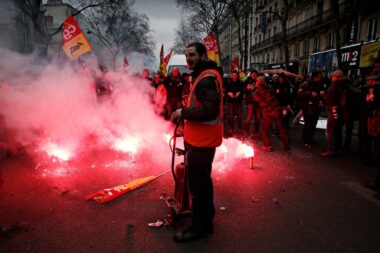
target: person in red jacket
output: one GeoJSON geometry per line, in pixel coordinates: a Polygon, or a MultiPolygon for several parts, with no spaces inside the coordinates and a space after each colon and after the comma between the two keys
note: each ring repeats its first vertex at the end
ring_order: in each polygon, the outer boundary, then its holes
{"type": "Polygon", "coordinates": [[[253,97],[254,100],[259,103],[259,106],[262,113],[261,126],[261,132],[263,144],[264,145],[260,148],[264,151],[268,152],[272,151],[272,145],[271,139],[269,135],[270,128],[273,123],[273,121],[280,132],[284,147],[283,146],[284,150],[290,150],[289,142],[289,138],[288,133],[281,118],[281,114],[282,110],[273,90],[266,85],[265,79],[262,75],[256,78],[256,90],[253,97]]]}
{"type": "Polygon", "coordinates": [[[185,108],[176,110],[171,117],[172,120],[178,117],[183,117],[185,121],[184,132],[185,152],[186,150],[185,161],[187,180],[192,202],[192,218],[190,226],[183,230],[177,232],[174,237],[175,242],[185,242],[198,239],[213,233],[213,219],[215,215],[215,208],[213,202],[213,185],[211,176],[212,166],[216,148],[221,145],[223,137],[223,103],[222,76],[215,63],[211,61],[207,61],[206,49],[204,45],[196,42],[187,45],[185,53],[187,62],[189,69],[193,71],[191,74],[192,78],[192,82],[190,91],[185,108]]]}

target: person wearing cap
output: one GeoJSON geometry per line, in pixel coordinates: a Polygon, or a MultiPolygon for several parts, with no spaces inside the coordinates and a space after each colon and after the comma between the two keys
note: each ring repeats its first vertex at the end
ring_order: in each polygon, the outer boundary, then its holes
{"type": "Polygon", "coordinates": [[[275,95],[282,109],[281,117],[284,122],[284,125],[288,130],[289,126],[289,113],[288,113],[291,108],[293,103],[291,91],[291,87],[288,81],[283,73],[281,73],[275,78],[272,77],[273,82],[272,83],[272,88],[275,92],[275,95]]]}
{"type": "Polygon", "coordinates": [[[284,150],[290,150],[289,141],[289,137],[286,129],[280,116],[282,111],[279,103],[276,98],[273,90],[266,85],[265,77],[261,76],[256,78],[256,90],[253,96],[254,100],[259,103],[259,106],[262,113],[261,126],[261,132],[263,144],[264,145],[260,148],[264,151],[268,152],[272,151],[271,140],[269,133],[270,128],[274,121],[276,126],[280,133],[283,142],[284,150]]]}
{"type": "Polygon", "coordinates": [[[324,93],[321,76],[317,71],[311,75],[310,81],[305,81],[299,86],[298,93],[298,97],[300,101],[300,105],[302,108],[304,122],[302,134],[302,140],[305,147],[311,147],[314,143],[314,136],[319,117],[324,105],[322,96],[324,93]]]}
{"type": "Polygon", "coordinates": [[[240,81],[238,72],[234,71],[231,75],[231,80],[227,84],[225,90],[227,101],[227,120],[229,128],[228,133],[229,137],[233,136],[236,132],[235,131],[234,116],[237,116],[238,132],[242,131],[242,105],[244,88],[244,84],[240,81]]]}
{"type": "Polygon", "coordinates": [[[253,115],[254,115],[253,130],[253,136],[258,135],[259,131],[260,112],[258,103],[253,99],[253,95],[255,91],[256,87],[255,82],[256,84],[256,78],[258,77],[258,73],[256,70],[252,70],[249,75],[249,76],[245,82],[244,87],[245,102],[246,108],[246,113],[245,117],[244,128],[246,136],[249,136],[251,121],[253,115]]]}
{"type": "Polygon", "coordinates": [[[372,185],[367,185],[367,187],[378,192],[377,194],[377,198],[380,198],[380,140],[380,134],[379,123],[375,123],[376,120],[379,121],[380,115],[380,77],[374,75],[370,75],[366,80],[366,84],[363,88],[363,93],[365,110],[365,114],[367,118],[366,123],[367,123],[366,130],[367,135],[366,141],[366,145],[367,159],[371,159],[371,143],[374,143],[374,160],[370,160],[365,163],[373,166],[374,164],[377,168],[377,176],[372,185]]]}
{"type": "Polygon", "coordinates": [[[169,75],[165,80],[164,83],[167,93],[167,112],[166,116],[168,117],[176,110],[181,107],[182,103],[182,93],[183,85],[181,79],[181,74],[178,68],[174,67],[169,75]]]}
{"type": "Polygon", "coordinates": [[[344,77],[342,70],[337,70],[333,72],[331,79],[332,79],[331,84],[327,90],[326,99],[326,104],[328,112],[326,132],[327,145],[327,149],[321,153],[321,157],[336,157],[338,151],[342,144],[342,130],[344,122],[344,112],[341,101],[341,98],[344,90],[347,86],[348,79],[344,77]]]}
{"type": "Polygon", "coordinates": [[[152,99],[155,106],[154,108],[156,113],[161,116],[165,117],[165,109],[167,98],[167,92],[165,87],[161,79],[159,74],[154,74],[152,80],[151,84],[154,89],[154,93],[152,99]]]}

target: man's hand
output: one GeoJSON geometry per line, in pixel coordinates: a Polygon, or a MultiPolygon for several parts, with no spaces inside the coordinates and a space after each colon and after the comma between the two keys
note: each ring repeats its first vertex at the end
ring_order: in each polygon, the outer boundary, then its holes
{"type": "Polygon", "coordinates": [[[177,118],[182,116],[182,109],[178,109],[172,113],[170,119],[172,121],[177,118]]]}
{"type": "Polygon", "coordinates": [[[233,93],[232,92],[228,92],[227,95],[232,98],[234,97],[233,93]]]}

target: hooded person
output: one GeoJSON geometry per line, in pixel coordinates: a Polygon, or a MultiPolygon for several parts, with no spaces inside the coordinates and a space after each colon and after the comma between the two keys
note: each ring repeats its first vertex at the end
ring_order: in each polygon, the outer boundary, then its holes
{"type": "Polygon", "coordinates": [[[253,130],[253,134],[254,136],[258,135],[259,131],[260,112],[258,103],[253,99],[253,95],[256,89],[256,79],[259,75],[259,74],[256,70],[252,70],[244,84],[244,91],[246,110],[245,109],[246,114],[245,115],[244,128],[246,136],[249,136],[250,132],[250,127],[252,118],[254,115],[253,130]]]}
{"type": "Polygon", "coordinates": [[[272,151],[272,145],[271,139],[269,134],[270,128],[274,121],[275,125],[279,131],[283,142],[283,146],[284,150],[290,150],[289,141],[289,137],[283,121],[280,116],[282,111],[281,107],[275,95],[273,90],[267,86],[265,79],[262,75],[256,78],[256,90],[254,94],[253,98],[259,105],[262,115],[261,124],[261,134],[263,143],[262,150],[268,152],[272,151]]]}
{"type": "Polygon", "coordinates": [[[333,72],[331,79],[331,84],[327,90],[326,99],[326,105],[328,113],[326,130],[327,148],[324,152],[320,153],[321,157],[335,157],[338,151],[342,145],[342,130],[344,123],[344,111],[341,98],[344,90],[348,85],[348,78],[344,76],[343,72],[341,70],[337,70],[333,72]]]}

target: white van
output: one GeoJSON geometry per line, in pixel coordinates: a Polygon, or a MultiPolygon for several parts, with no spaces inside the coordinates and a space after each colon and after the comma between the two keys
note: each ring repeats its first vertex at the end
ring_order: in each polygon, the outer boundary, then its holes
{"type": "Polygon", "coordinates": [[[167,71],[168,75],[169,75],[174,67],[176,67],[180,70],[178,71],[182,74],[184,73],[188,73],[192,72],[188,69],[185,55],[172,55],[170,59],[167,67],[167,71]]]}

